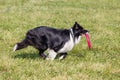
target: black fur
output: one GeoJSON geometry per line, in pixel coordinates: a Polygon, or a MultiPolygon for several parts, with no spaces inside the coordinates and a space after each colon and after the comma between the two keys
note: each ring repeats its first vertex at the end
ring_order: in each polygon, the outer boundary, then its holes
{"type": "MultiPolygon", "coordinates": [[[[84,34],[89,31],[85,30],[84,30],[82,26],[80,26],[76,21],[75,23],[71,29],[73,30],[73,33],[71,33],[70,29],[56,29],[45,26],[41,26],[30,30],[28,31],[24,40],[18,43],[17,44],[17,48],[14,50],[18,50],[24,48],[28,46],[32,46],[39,50],[39,53],[41,57],[45,58],[46,56],[44,53],[44,51],[48,49],[48,48],[54,50],[56,52],[58,52],[62,47],[63,49],[64,44],[68,41],[70,40],[70,34],[74,35],[73,36],[74,41],[76,37],[77,38],[83,34],[84,34]]],[[[67,54],[68,53],[62,53],[61,55],[64,55],[65,54],[65,58],[67,54]]]]}

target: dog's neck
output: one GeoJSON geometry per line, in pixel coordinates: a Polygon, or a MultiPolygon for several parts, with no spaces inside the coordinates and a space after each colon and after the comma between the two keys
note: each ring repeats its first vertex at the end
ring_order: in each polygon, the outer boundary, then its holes
{"type": "Polygon", "coordinates": [[[72,28],[70,29],[69,30],[71,35],[73,39],[74,44],[78,44],[80,42],[81,36],[75,37],[74,33],[72,28]]]}

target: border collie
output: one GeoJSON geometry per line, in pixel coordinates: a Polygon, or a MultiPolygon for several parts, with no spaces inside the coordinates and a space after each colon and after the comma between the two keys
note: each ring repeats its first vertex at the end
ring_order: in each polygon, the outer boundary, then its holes
{"type": "Polygon", "coordinates": [[[72,28],[68,29],[56,29],[45,26],[40,26],[30,30],[26,33],[26,36],[24,40],[20,42],[15,45],[13,50],[15,51],[18,50],[22,49],[28,46],[32,46],[37,49],[39,50],[39,54],[42,58],[46,59],[45,58],[48,60],[54,60],[57,54],[58,56],[59,54],[59,58],[60,60],[66,57],[68,51],[72,50],[72,49],[76,43],[77,44],[78,44],[80,40],[82,35],[86,34],[88,31],[89,30],[85,30],[81,25],[76,22],[75,23],[72,28]],[[48,55],[44,54],[44,50],[45,52],[47,49],[49,54],[48,55]]]}

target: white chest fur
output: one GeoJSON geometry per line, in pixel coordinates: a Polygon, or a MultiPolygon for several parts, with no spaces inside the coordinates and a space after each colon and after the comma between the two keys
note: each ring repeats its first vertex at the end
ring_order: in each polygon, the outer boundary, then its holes
{"type": "Polygon", "coordinates": [[[79,38],[75,38],[75,44],[78,44],[80,42],[81,36],[77,37],[79,38]]]}
{"type": "Polygon", "coordinates": [[[75,45],[74,42],[72,35],[70,33],[70,40],[65,43],[64,47],[59,50],[58,53],[62,53],[72,50],[72,49],[74,46],[75,45]]]}

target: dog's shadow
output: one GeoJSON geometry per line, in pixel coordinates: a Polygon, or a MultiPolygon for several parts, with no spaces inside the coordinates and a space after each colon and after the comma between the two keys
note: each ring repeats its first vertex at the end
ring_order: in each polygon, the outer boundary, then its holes
{"type": "Polygon", "coordinates": [[[27,59],[33,59],[40,58],[39,54],[33,53],[19,53],[21,54],[17,54],[13,56],[16,60],[18,58],[27,59]]]}
{"type": "MultiPolygon", "coordinates": [[[[19,60],[20,58],[25,59],[34,59],[41,58],[38,53],[29,53],[25,52],[23,53],[16,54],[12,57],[16,59],[18,58],[19,60]]],[[[84,54],[76,53],[74,54],[69,54],[69,56],[79,57],[84,58],[86,56],[84,54]]]]}
{"type": "Polygon", "coordinates": [[[70,54],[70,56],[78,57],[81,58],[79,57],[83,58],[86,56],[84,54],[76,53],[74,54],[70,54]]]}

